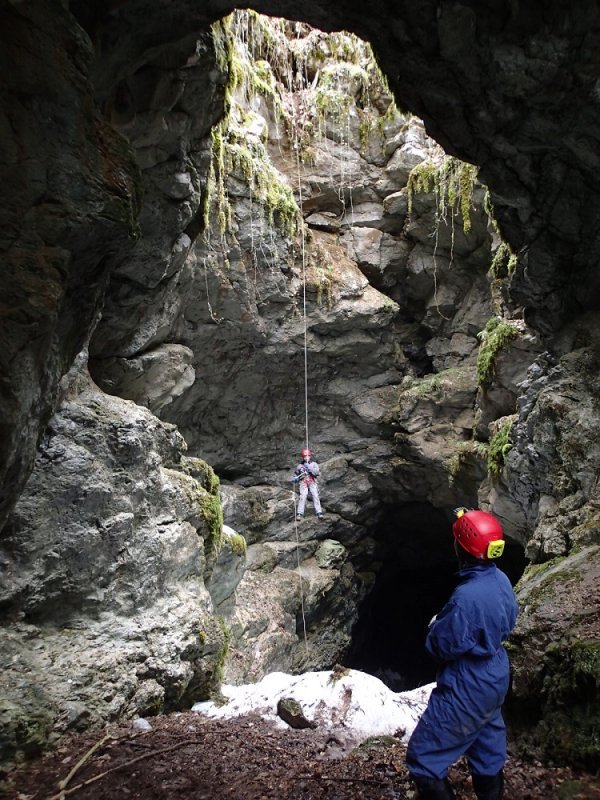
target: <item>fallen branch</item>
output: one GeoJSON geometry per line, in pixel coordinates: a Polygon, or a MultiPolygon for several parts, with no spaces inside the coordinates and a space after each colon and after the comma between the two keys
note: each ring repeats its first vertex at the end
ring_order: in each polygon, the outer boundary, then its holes
{"type": "Polygon", "coordinates": [[[191,740],[184,740],[168,747],[148,752],[141,755],[135,758],[122,763],[72,787],[72,788],[63,790],[57,794],[52,796],[47,800],[61,800],[68,795],[70,795],[82,788],[92,784],[121,769],[125,768],[150,757],[163,754],[184,746],[198,744],[197,739],[191,740]]]}
{"type": "Polygon", "coordinates": [[[70,782],[73,777],[92,755],[104,745],[108,741],[114,738],[111,734],[108,734],[99,741],[94,744],[80,759],[71,770],[65,778],[58,783],[58,787],[62,792],[70,782]]]}

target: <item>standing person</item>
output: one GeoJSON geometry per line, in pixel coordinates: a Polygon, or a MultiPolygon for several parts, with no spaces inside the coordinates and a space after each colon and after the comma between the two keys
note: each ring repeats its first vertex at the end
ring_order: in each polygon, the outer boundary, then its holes
{"type": "Polygon", "coordinates": [[[502,645],[514,628],[518,611],[515,595],[509,580],[493,561],[502,554],[504,547],[503,533],[499,521],[486,511],[455,509],[457,518],[452,527],[461,581],[442,610],[431,622],[425,645],[429,652],[439,664],[436,687],[432,693],[427,707],[408,743],[406,763],[421,800],[452,800],[455,796],[447,777],[450,766],[462,755],[466,755],[477,800],[501,800],[503,793],[503,768],[506,756],[506,734],[501,709],[509,684],[509,665],[507,653],[502,645]]]}
{"type": "Polygon", "coordinates": [[[313,454],[310,449],[306,448],[301,451],[302,462],[298,464],[291,479],[293,483],[299,483],[299,493],[300,497],[298,505],[296,519],[299,520],[303,519],[306,501],[309,492],[310,492],[314,508],[318,518],[323,518],[323,514],[320,501],[317,481],[319,474],[319,464],[311,460],[313,454]]]}

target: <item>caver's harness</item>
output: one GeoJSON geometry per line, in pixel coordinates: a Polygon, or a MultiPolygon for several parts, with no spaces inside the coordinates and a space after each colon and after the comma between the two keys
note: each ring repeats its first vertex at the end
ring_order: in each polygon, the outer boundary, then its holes
{"type": "MultiPolygon", "coordinates": [[[[318,479],[318,472],[311,471],[309,466],[310,462],[305,461],[301,466],[301,469],[292,478],[292,483],[296,484],[301,481],[305,481],[309,484],[313,482],[316,483],[318,479]]],[[[307,452],[312,455],[311,451],[304,451],[303,449],[301,455],[307,452]]],[[[310,457],[309,455],[304,457],[310,457]]]]}

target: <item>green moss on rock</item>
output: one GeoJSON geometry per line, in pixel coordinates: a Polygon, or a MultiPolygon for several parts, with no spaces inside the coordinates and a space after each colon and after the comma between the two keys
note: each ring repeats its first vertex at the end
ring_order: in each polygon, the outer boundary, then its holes
{"type": "Polygon", "coordinates": [[[581,573],[575,568],[557,567],[565,559],[559,557],[549,562],[548,568],[529,580],[530,585],[523,583],[523,577],[517,588],[520,593],[520,602],[526,604],[529,615],[533,614],[545,603],[556,603],[555,590],[557,585],[561,587],[569,585],[575,586],[582,580],[581,573]]]}
{"type": "Polygon", "coordinates": [[[495,371],[495,363],[498,355],[508,343],[519,336],[520,332],[516,324],[511,321],[504,320],[498,317],[494,317],[489,320],[484,329],[478,336],[481,342],[477,362],[477,375],[480,385],[488,384],[492,379],[495,371]]]}
{"type": "Polygon", "coordinates": [[[207,613],[201,615],[198,621],[197,644],[185,652],[185,657],[193,666],[193,677],[186,686],[178,705],[181,708],[196,702],[221,697],[220,693],[225,659],[229,648],[230,634],[222,618],[207,613]]]}
{"type": "Polygon", "coordinates": [[[488,444],[472,439],[458,442],[453,449],[453,453],[444,463],[447,470],[450,484],[454,484],[460,474],[473,463],[486,462],[488,454],[488,444]]]}
{"type": "Polygon", "coordinates": [[[487,457],[487,466],[489,474],[493,477],[498,477],[503,469],[507,455],[512,447],[511,438],[511,433],[516,417],[512,415],[504,421],[489,442],[487,457]]]}
{"type": "Polygon", "coordinates": [[[493,276],[497,278],[505,278],[513,274],[516,268],[518,259],[517,256],[506,242],[501,241],[494,255],[490,266],[490,270],[493,276]]]}
{"type": "Polygon", "coordinates": [[[216,495],[205,493],[198,496],[198,501],[202,510],[203,515],[208,527],[208,534],[205,540],[205,552],[207,564],[207,572],[211,570],[221,549],[223,538],[223,513],[220,498],[216,495]]]}
{"type": "Polygon", "coordinates": [[[471,226],[471,212],[473,192],[477,178],[478,168],[474,165],[469,164],[447,155],[439,162],[428,160],[416,165],[410,172],[407,185],[408,201],[408,213],[412,213],[414,195],[418,193],[431,193],[435,195],[439,219],[445,219],[448,211],[453,215],[458,212],[462,221],[463,230],[465,234],[469,233],[471,226]]]}
{"type": "Polygon", "coordinates": [[[517,586],[517,588],[524,586],[528,581],[541,574],[562,561],[566,558],[564,556],[560,556],[540,564],[531,564],[527,566],[517,586]]]}
{"type": "Polygon", "coordinates": [[[537,734],[544,753],[550,758],[560,763],[570,763],[587,769],[596,770],[600,765],[600,643],[596,641],[577,641],[565,646],[557,645],[548,650],[544,658],[544,677],[541,692],[541,701],[543,708],[543,722],[538,728],[537,734]]]}
{"type": "Polygon", "coordinates": [[[245,539],[242,535],[238,534],[234,534],[230,536],[229,535],[228,539],[232,552],[238,555],[245,555],[247,551],[247,543],[245,539]]]}
{"type": "Polygon", "coordinates": [[[220,482],[218,477],[210,465],[198,458],[183,457],[181,464],[183,472],[196,480],[196,490],[192,490],[191,502],[198,506],[207,526],[207,533],[205,537],[204,547],[206,560],[206,574],[210,574],[220,551],[223,539],[223,512],[219,492],[220,482]]]}
{"type": "Polygon", "coordinates": [[[225,621],[222,617],[217,617],[216,620],[221,630],[222,638],[221,645],[218,650],[215,662],[215,666],[213,680],[214,693],[220,694],[220,688],[223,680],[225,663],[226,658],[228,654],[231,642],[231,633],[225,621]]]}
{"type": "Polygon", "coordinates": [[[184,473],[196,479],[206,491],[212,494],[218,494],[220,485],[220,481],[213,469],[207,462],[199,458],[189,457],[182,457],[181,466],[184,473]]]}
{"type": "Polygon", "coordinates": [[[600,643],[597,636],[597,607],[595,600],[597,581],[597,548],[592,547],[573,555],[530,566],[516,586],[521,615],[510,641],[510,654],[513,671],[512,692],[507,700],[506,709],[510,729],[518,750],[522,755],[587,769],[597,769],[600,765],[600,643]]]}

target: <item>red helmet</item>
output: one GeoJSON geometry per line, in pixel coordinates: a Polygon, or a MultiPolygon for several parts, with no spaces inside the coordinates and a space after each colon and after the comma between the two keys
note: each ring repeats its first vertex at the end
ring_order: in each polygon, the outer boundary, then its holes
{"type": "Polygon", "coordinates": [[[492,514],[479,510],[468,510],[464,508],[459,508],[454,511],[457,517],[452,527],[452,532],[456,541],[465,551],[477,559],[486,561],[501,556],[505,545],[502,528],[499,522],[492,514]]]}
{"type": "Polygon", "coordinates": [[[307,458],[312,456],[313,454],[311,450],[307,448],[301,450],[301,454],[300,452],[302,458],[307,458]]]}

